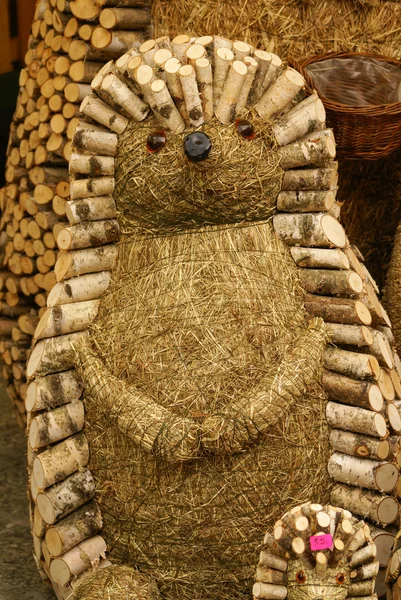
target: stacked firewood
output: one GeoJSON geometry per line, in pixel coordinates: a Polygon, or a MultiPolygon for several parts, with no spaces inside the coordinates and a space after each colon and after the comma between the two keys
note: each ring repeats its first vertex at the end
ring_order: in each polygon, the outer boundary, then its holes
{"type": "Polygon", "coordinates": [[[70,197],[68,165],[72,155],[72,139],[80,117],[80,103],[91,92],[90,81],[108,60],[118,57],[130,48],[139,46],[145,38],[151,19],[150,0],[126,0],[122,3],[111,0],[38,0],[24,66],[20,75],[20,90],[10,134],[6,171],[6,185],[0,192],[1,228],[0,251],[3,271],[0,275],[1,310],[0,315],[0,354],[3,359],[3,374],[9,394],[17,407],[21,426],[27,422],[24,404],[26,393],[25,362],[31,339],[40,318],[46,312],[49,294],[57,282],[56,266],[58,257],[57,239],[62,229],[76,218],[66,204],[70,197]]]}

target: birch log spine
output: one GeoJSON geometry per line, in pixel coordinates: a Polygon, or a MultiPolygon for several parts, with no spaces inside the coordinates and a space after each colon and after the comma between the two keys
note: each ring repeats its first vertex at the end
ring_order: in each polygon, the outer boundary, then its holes
{"type": "Polygon", "coordinates": [[[281,585],[286,585],[287,579],[285,573],[266,567],[258,565],[256,572],[256,577],[257,581],[265,583],[281,585]]]}
{"type": "Polygon", "coordinates": [[[378,380],[380,373],[380,367],[376,358],[371,355],[348,351],[337,348],[329,348],[326,349],[324,356],[324,365],[326,369],[356,379],[369,379],[378,380]]]}
{"type": "Polygon", "coordinates": [[[95,483],[91,472],[87,469],[74,473],[59,483],[57,483],[37,495],[37,504],[39,512],[43,520],[49,525],[53,524],[60,519],[72,513],[93,498],[95,494],[95,483]]]}
{"type": "Polygon", "coordinates": [[[302,191],[303,190],[297,192],[293,191],[283,191],[279,193],[277,200],[277,210],[284,212],[327,212],[332,208],[335,202],[335,196],[332,190],[316,191],[312,190],[302,191]]]}
{"type": "Polygon", "coordinates": [[[113,177],[102,177],[98,178],[77,180],[71,182],[70,193],[71,200],[84,199],[84,198],[105,196],[113,194],[115,186],[115,181],[113,177]]]}
{"type": "Polygon", "coordinates": [[[253,50],[251,46],[245,42],[236,40],[238,41],[234,41],[232,47],[232,52],[233,50],[235,56],[235,60],[240,61],[244,61],[244,59],[252,54],[253,50]]]}
{"type": "Polygon", "coordinates": [[[173,57],[166,61],[164,66],[167,84],[170,93],[173,99],[175,105],[179,111],[185,123],[189,123],[189,119],[185,104],[184,95],[180,79],[179,72],[182,65],[180,61],[177,58],[173,57]]]}
{"type": "Polygon", "coordinates": [[[372,329],[373,341],[371,351],[376,357],[381,365],[388,368],[388,369],[392,369],[394,365],[393,356],[393,352],[389,342],[386,336],[382,332],[372,329]]]}
{"type": "Polygon", "coordinates": [[[332,342],[337,345],[343,345],[369,348],[369,352],[371,352],[371,347],[373,343],[373,336],[370,330],[365,326],[349,325],[330,323],[328,327],[332,342]]]}
{"type": "Polygon", "coordinates": [[[329,401],[326,408],[326,415],[329,426],[338,429],[380,438],[385,438],[388,433],[385,419],[382,415],[374,412],[357,407],[334,403],[329,401]]]}
{"type": "Polygon", "coordinates": [[[259,558],[259,566],[271,568],[282,572],[286,572],[288,564],[286,560],[265,550],[261,550],[259,558]]]}
{"type": "Polygon", "coordinates": [[[247,67],[247,73],[238,98],[236,106],[236,115],[239,116],[243,114],[246,110],[249,95],[252,88],[258,66],[257,62],[252,56],[247,56],[244,58],[244,62],[247,67]]]}
{"type": "Polygon", "coordinates": [[[215,115],[220,122],[225,125],[229,125],[235,119],[237,102],[247,73],[247,67],[244,62],[234,61],[231,66],[215,109],[215,115]]]}
{"type": "Polygon", "coordinates": [[[247,103],[248,107],[254,106],[260,99],[264,91],[264,82],[271,65],[272,55],[269,53],[262,50],[255,50],[253,57],[257,64],[256,70],[248,96],[247,103]]]}
{"type": "Polygon", "coordinates": [[[309,247],[336,247],[343,248],[346,244],[346,236],[343,228],[338,221],[329,215],[320,213],[303,213],[299,214],[278,214],[273,217],[273,225],[276,232],[283,241],[289,246],[298,245],[309,247]]]}
{"type": "Polygon", "coordinates": [[[117,221],[112,219],[101,221],[92,221],[84,222],[62,229],[57,238],[57,243],[60,250],[73,250],[93,247],[111,243],[117,241],[119,236],[119,226],[117,221]]]}
{"type": "Polygon", "coordinates": [[[371,561],[376,558],[377,554],[377,549],[373,542],[356,551],[349,561],[349,565],[351,568],[356,567],[371,561]]]}
{"type": "Polygon", "coordinates": [[[297,141],[280,148],[278,152],[281,166],[285,170],[311,165],[320,165],[335,158],[336,152],[335,143],[331,137],[322,137],[314,136],[317,138],[311,141],[306,139],[297,141]]]}
{"type": "Polygon", "coordinates": [[[305,308],[311,314],[322,318],[329,323],[336,323],[350,325],[370,325],[372,322],[372,318],[368,309],[363,303],[357,300],[319,296],[315,296],[311,294],[307,294],[305,298],[305,308]]]}
{"type": "Polygon", "coordinates": [[[117,154],[118,138],[117,134],[109,131],[102,131],[97,127],[93,126],[93,129],[83,128],[80,125],[76,130],[73,139],[73,143],[76,149],[93,154],[98,155],[115,157],[117,154]]]}
{"type": "Polygon", "coordinates": [[[206,58],[199,58],[195,64],[195,69],[197,82],[202,104],[203,111],[206,122],[210,122],[213,117],[214,111],[213,82],[213,76],[211,62],[206,58]]]}
{"type": "Polygon", "coordinates": [[[375,579],[368,579],[370,580],[356,582],[354,583],[350,583],[348,589],[348,597],[354,597],[352,596],[359,597],[370,596],[373,594],[375,587],[375,579]]]}
{"type": "Polygon", "coordinates": [[[330,444],[333,450],[361,458],[371,458],[377,460],[385,460],[389,458],[391,450],[390,445],[388,440],[379,440],[374,438],[336,429],[332,429],[330,433],[330,444]]]}
{"type": "Polygon", "coordinates": [[[100,14],[99,19],[100,24],[107,29],[124,29],[126,30],[146,28],[151,22],[151,16],[149,11],[145,9],[124,7],[122,8],[104,8],[100,14]]]}
{"type": "MultiPolygon", "coordinates": [[[[347,509],[353,513],[361,516],[365,519],[371,520],[380,524],[386,525],[394,522],[398,515],[399,507],[398,501],[394,497],[388,496],[384,496],[378,493],[362,490],[358,487],[353,487],[342,484],[334,487],[331,492],[331,501],[334,506],[338,506],[347,509]]],[[[370,557],[373,558],[370,552],[370,557]]]]}
{"type": "Polygon", "coordinates": [[[103,175],[114,175],[115,161],[113,157],[103,156],[88,156],[72,152],[69,164],[70,173],[76,174],[77,173],[90,176],[91,178],[103,175]]]}
{"type": "Polygon", "coordinates": [[[385,370],[381,367],[378,381],[378,385],[383,396],[387,401],[392,402],[395,398],[395,391],[392,382],[391,378],[385,370]]]}
{"type": "Polygon", "coordinates": [[[70,225],[74,225],[84,221],[95,221],[109,219],[114,219],[116,216],[116,205],[114,199],[111,195],[67,201],[65,204],[66,215],[70,225]]]}
{"type": "Polygon", "coordinates": [[[282,184],[282,190],[289,190],[293,191],[306,190],[332,190],[336,189],[338,181],[338,173],[337,168],[331,168],[304,169],[294,170],[289,170],[284,173],[282,184]]]}
{"type": "Polygon", "coordinates": [[[80,108],[80,112],[104,126],[113,132],[119,134],[123,133],[128,125],[128,119],[109,106],[99,98],[93,94],[86,96],[82,102],[80,108]]]}
{"type": "Polygon", "coordinates": [[[262,88],[264,92],[267,91],[270,86],[275,82],[282,70],[282,61],[279,56],[271,52],[270,53],[271,59],[269,68],[264,79],[262,88]]]}
{"type": "Polygon", "coordinates": [[[110,284],[111,278],[109,271],[103,271],[103,272],[85,275],[67,280],[56,284],[50,292],[47,301],[48,307],[58,306],[73,303],[83,302],[97,299],[103,296],[110,284]]]}
{"type": "Polygon", "coordinates": [[[79,332],[39,341],[34,348],[28,361],[27,368],[27,378],[38,376],[43,376],[72,369],[74,366],[73,345],[83,341],[87,336],[87,332],[79,332]]]}
{"type": "Polygon", "coordinates": [[[87,329],[96,317],[99,309],[100,300],[88,300],[90,301],[76,302],[51,308],[47,308],[40,320],[35,332],[34,337],[36,339],[50,338],[60,335],[75,333],[87,329]]]}
{"type": "Polygon", "coordinates": [[[85,412],[83,403],[80,400],[41,414],[35,417],[32,421],[29,428],[29,442],[32,449],[35,450],[62,440],[79,432],[83,429],[85,412]]]}
{"type": "Polygon", "coordinates": [[[104,78],[101,85],[103,90],[113,99],[115,103],[119,106],[129,115],[139,122],[145,119],[149,111],[149,107],[137,96],[130,89],[127,85],[126,85],[112,73],[108,73],[104,78]]]}
{"type": "Polygon", "coordinates": [[[281,146],[291,143],[309,133],[322,128],[325,122],[326,116],[324,106],[321,100],[317,99],[312,102],[307,99],[298,105],[274,123],[273,130],[277,143],[281,146]]]}
{"type": "Polygon", "coordinates": [[[294,246],[289,249],[296,265],[305,268],[311,268],[334,269],[345,270],[349,269],[349,262],[343,251],[339,249],[309,248],[294,246]]]}
{"type": "Polygon", "coordinates": [[[174,56],[184,65],[187,63],[187,58],[186,53],[191,44],[191,41],[188,35],[182,34],[177,36],[172,40],[171,44],[171,48],[174,56]]]}
{"type": "Polygon", "coordinates": [[[97,534],[102,529],[102,519],[99,506],[93,501],[83,506],[48,529],[45,540],[49,551],[53,557],[57,557],[63,554],[84,540],[97,534]]]}
{"type": "Polygon", "coordinates": [[[338,295],[344,297],[352,297],[361,293],[363,289],[363,282],[359,275],[353,271],[347,271],[315,269],[304,269],[299,271],[300,282],[302,286],[307,292],[326,296],[329,295],[338,295]]]}
{"type": "Polygon", "coordinates": [[[356,581],[360,581],[374,578],[378,575],[379,569],[379,562],[375,561],[368,564],[364,564],[355,569],[351,571],[350,576],[351,580],[356,581]]]}
{"type": "Polygon", "coordinates": [[[76,471],[86,466],[89,459],[89,448],[87,440],[84,434],[78,433],[71,437],[43,452],[34,459],[33,466],[33,475],[38,488],[42,490],[64,479],[76,471]]]}
{"type": "Polygon", "coordinates": [[[70,550],[62,556],[53,560],[50,565],[50,571],[52,579],[60,585],[65,585],[75,577],[87,569],[91,568],[94,562],[104,556],[106,549],[106,544],[104,540],[101,536],[95,536],[82,542],[70,550]]]}
{"type": "Polygon", "coordinates": [[[91,248],[64,253],[58,258],[55,267],[55,273],[58,281],[81,275],[110,270],[114,269],[118,254],[118,249],[114,244],[97,248],[91,248]]]}
{"type": "Polygon", "coordinates": [[[65,404],[77,402],[81,397],[83,386],[76,370],[73,370],[44,377],[38,377],[32,382],[28,386],[26,398],[26,408],[27,412],[34,412],[42,410],[49,410],[65,404]]]}
{"type": "Polygon", "coordinates": [[[253,585],[253,596],[256,598],[266,600],[284,600],[287,595],[287,588],[284,586],[262,583],[258,582],[253,585]]]}
{"type": "Polygon", "coordinates": [[[384,402],[382,393],[377,385],[367,381],[357,381],[340,374],[325,370],[323,374],[323,387],[330,398],[353,406],[357,406],[378,412],[382,410],[384,402]]]}
{"type": "Polygon", "coordinates": [[[215,105],[218,101],[223,91],[224,84],[225,82],[231,66],[234,61],[234,55],[232,51],[228,48],[222,47],[215,49],[215,65],[213,81],[213,93],[215,105]]]}
{"type": "Polygon", "coordinates": [[[369,459],[361,459],[344,454],[336,452],[330,457],[328,464],[328,474],[336,481],[383,492],[391,492],[394,488],[397,482],[398,476],[398,470],[396,466],[390,463],[374,461],[369,459]]]}
{"type": "Polygon", "coordinates": [[[185,128],[185,124],[179,112],[174,103],[173,99],[170,94],[165,82],[161,79],[157,79],[151,83],[151,89],[157,108],[156,117],[161,117],[160,121],[161,125],[166,124],[169,130],[175,133],[181,133],[185,128]]]}
{"type": "Polygon", "coordinates": [[[180,81],[182,86],[186,108],[191,126],[198,127],[204,123],[204,118],[202,104],[197,84],[195,70],[191,65],[183,65],[179,71],[180,81]]]}
{"type": "Polygon", "coordinates": [[[259,116],[269,120],[282,112],[295,97],[305,84],[305,81],[301,74],[291,68],[287,68],[266,91],[255,107],[259,116]]]}

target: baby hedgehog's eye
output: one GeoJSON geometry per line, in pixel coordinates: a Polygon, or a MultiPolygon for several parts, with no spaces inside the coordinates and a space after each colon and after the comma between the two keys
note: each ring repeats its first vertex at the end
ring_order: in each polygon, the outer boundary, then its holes
{"type": "Polygon", "coordinates": [[[255,136],[255,131],[254,127],[249,121],[245,120],[237,119],[235,123],[236,129],[239,134],[240,135],[244,138],[248,140],[252,140],[255,136]]]}
{"type": "Polygon", "coordinates": [[[165,132],[160,130],[161,131],[155,131],[150,134],[147,139],[146,147],[149,153],[153,153],[158,152],[166,143],[166,136],[165,132]]]}
{"type": "Polygon", "coordinates": [[[336,576],[336,580],[337,584],[341,585],[343,584],[345,580],[345,576],[344,573],[338,573],[336,576]]]}
{"type": "Polygon", "coordinates": [[[298,571],[295,578],[297,582],[302,584],[306,582],[306,577],[304,572],[302,571],[298,571]]]}

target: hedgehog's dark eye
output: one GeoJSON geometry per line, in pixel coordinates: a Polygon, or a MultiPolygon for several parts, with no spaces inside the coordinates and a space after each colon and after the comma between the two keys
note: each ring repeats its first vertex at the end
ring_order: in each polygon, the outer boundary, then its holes
{"type": "Polygon", "coordinates": [[[153,153],[158,152],[166,143],[166,135],[164,131],[160,130],[159,131],[155,131],[150,134],[147,139],[146,147],[149,153],[153,153]]]}
{"type": "Polygon", "coordinates": [[[298,571],[296,574],[295,578],[297,583],[301,583],[302,584],[306,582],[306,577],[304,572],[302,571],[298,571]]]}
{"type": "Polygon", "coordinates": [[[344,573],[338,573],[336,576],[336,580],[337,584],[341,585],[343,584],[345,580],[345,576],[344,573]]]}
{"type": "Polygon", "coordinates": [[[255,131],[254,127],[249,121],[245,120],[237,119],[235,123],[236,129],[239,134],[240,135],[244,138],[248,140],[252,140],[255,136],[255,131]]]}

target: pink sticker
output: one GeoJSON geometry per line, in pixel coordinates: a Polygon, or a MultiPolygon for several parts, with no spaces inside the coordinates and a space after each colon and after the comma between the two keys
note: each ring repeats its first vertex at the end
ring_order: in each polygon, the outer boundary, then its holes
{"type": "Polygon", "coordinates": [[[316,551],[330,549],[332,548],[333,542],[332,536],[329,534],[324,534],[322,535],[316,535],[310,537],[310,547],[312,551],[316,551]]]}

